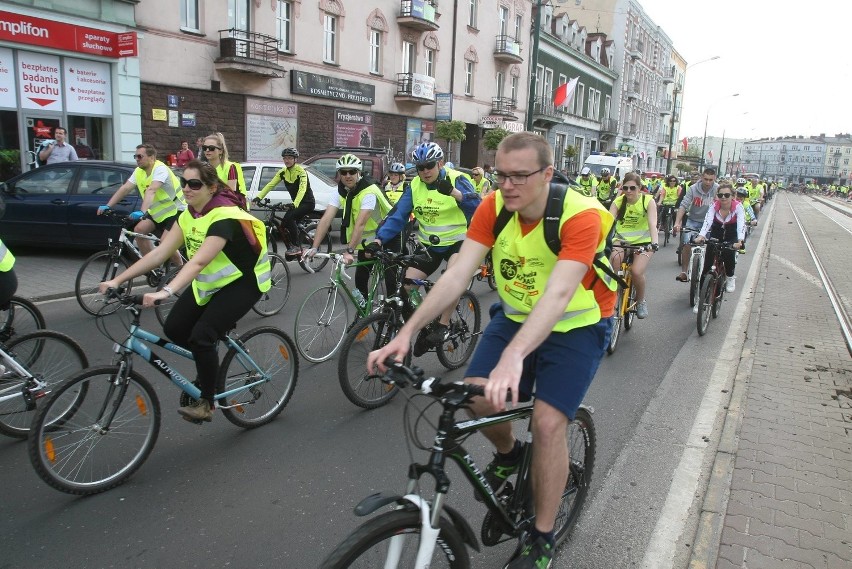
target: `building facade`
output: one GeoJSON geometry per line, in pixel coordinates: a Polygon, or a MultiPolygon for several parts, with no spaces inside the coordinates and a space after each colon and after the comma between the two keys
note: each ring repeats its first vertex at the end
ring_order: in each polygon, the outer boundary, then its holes
{"type": "Polygon", "coordinates": [[[743,144],[741,159],[742,168],[746,174],[755,173],[764,178],[794,182],[816,181],[818,183],[828,183],[825,176],[827,151],[831,146],[823,138],[798,136],[799,137],[786,137],[770,138],[748,141],[743,144]]]}

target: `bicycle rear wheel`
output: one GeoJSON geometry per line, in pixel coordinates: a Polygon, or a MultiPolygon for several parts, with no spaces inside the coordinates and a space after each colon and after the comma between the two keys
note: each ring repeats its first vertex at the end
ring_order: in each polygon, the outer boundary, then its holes
{"type": "Polygon", "coordinates": [[[271,282],[271,286],[269,290],[262,293],[261,297],[252,307],[253,311],[262,316],[271,316],[280,312],[288,300],[290,292],[290,277],[288,265],[285,259],[276,253],[269,254],[271,270],[270,278],[271,282]]]}
{"type": "MultiPolygon", "coordinates": [[[[370,352],[387,344],[396,336],[399,330],[393,312],[373,314],[358,321],[344,337],[338,362],[338,377],[343,393],[354,404],[366,409],[373,409],[387,404],[399,391],[397,387],[381,381],[382,374],[368,374],[367,369],[367,358],[370,352]]],[[[406,355],[406,360],[410,361],[410,355],[406,355]]]]}
{"type": "Polygon", "coordinates": [[[347,330],[350,320],[348,313],[350,308],[348,301],[336,286],[329,284],[314,291],[307,296],[297,312],[294,332],[296,345],[299,354],[307,360],[313,363],[317,363],[328,360],[339,349],[347,330]]]}
{"type": "MultiPolygon", "coordinates": [[[[369,520],[360,526],[339,545],[332,552],[320,565],[325,569],[365,568],[373,569],[380,567],[414,568],[420,542],[421,528],[420,512],[416,510],[397,510],[382,514],[369,520]],[[389,558],[390,552],[396,552],[393,560],[389,558]]],[[[440,523],[440,528],[432,558],[429,564],[430,569],[466,569],[471,565],[465,543],[450,520],[442,516],[440,523]]]]}
{"type": "MultiPolygon", "coordinates": [[[[106,299],[99,291],[100,282],[111,279],[128,268],[128,262],[121,256],[110,250],[106,250],[94,254],[85,261],[77,273],[75,284],[75,295],[78,302],[85,312],[91,315],[105,314],[112,314],[120,308],[120,303],[107,304],[106,299]]],[[[126,292],[130,293],[133,282],[129,281],[123,286],[126,286],[126,292]]]]}
{"type": "Polygon", "coordinates": [[[569,475],[557,513],[554,528],[554,536],[557,546],[562,543],[570,533],[578,518],[587,496],[592,477],[596,451],[596,433],[591,414],[586,408],[580,407],[576,413],[574,421],[568,425],[569,475]]]}
{"type": "MultiPolygon", "coordinates": [[[[88,367],[88,361],[82,348],[71,338],[58,332],[43,330],[22,336],[16,336],[6,345],[6,352],[35,379],[45,383],[44,387],[37,392],[31,392],[37,386],[31,378],[18,376],[13,370],[9,369],[0,377],[0,396],[17,393],[21,395],[0,402],[0,432],[9,436],[26,439],[38,405],[44,403],[53,388],[61,382],[88,367]],[[23,394],[23,390],[29,390],[35,400],[28,403],[23,394]]],[[[85,393],[84,389],[76,399],[69,401],[68,413],[75,408],[85,393]]]]}
{"type": "Polygon", "coordinates": [[[441,364],[449,370],[457,369],[463,365],[471,356],[478,340],[481,326],[481,311],[479,303],[475,295],[466,290],[461,296],[451,316],[447,339],[442,342],[437,350],[437,357],[441,364]]]}
{"type": "Polygon", "coordinates": [[[698,300],[701,280],[701,273],[703,269],[702,260],[699,255],[696,255],[692,262],[690,288],[690,307],[693,307],[698,300]]]}
{"type": "Polygon", "coordinates": [[[665,217],[663,225],[664,230],[664,234],[663,247],[667,246],[669,241],[672,229],[672,218],[671,211],[668,211],[665,217]]]}
{"type": "Polygon", "coordinates": [[[254,428],[272,421],[288,403],[294,392],[298,375],[298,359],[293,341],[282,330],[272,327],[259,327],[243,334],[236,340],[250,357],[250,362],[238,351],[231,346],[223,359],[216,387],[217,394],[236,389],[259,381],[266,377],[267,381],[234,394],[219,402],[224,416],[235,425],[245,428],[254,428]]]}
{"type": "Polygon", "coordinates": [[[716,277],[712,273],[708,273],[703,281],[698,301],[699,305],[697,316],[697,330],[700,336],[703,336],[707,330],[711,316],[716,277]]]}
{"type": "MultiPolygon", "coordinates": [[[[299,244],[303,250],[311,248],[316,233],[317,223],[313,222],[303,228],[300,227],[298,231],[299,239],[299,244]]],[[[308,261],[299,260],[300,267],[306,272],[317,272],[321,270],[325,267],[329,260],[328,258],[315,258],[308,261]]],[[[326,253],[331,253],[332,247],[330,233],[327,233],[317,252],[326,253]]]]}
{"type": "Polygon", "coordinates": [[[14,336],[18,336],[28,334],[45,328],[45,321],[43,316],[35,304],[24,298],[16,296],[11,296],[8,307],[4,310],[0,310],[0,342],[5,342],[14,336]]]}
{"type": "Polygon", "coordinates": [[[624,288],[619,285],[617,289],[617,294],[610,339],[607,348],[608,354],[614,354],[618,342],[623,321],[623,317],[621,312],[624,300],[624,288]]]}
{"type": "Polygon", "coordinates": [[[101,366],[86,370],[60,385],[36,414],[28,441],[29,458],[40,478],[53,487],[69,494],[86,495],[102,492],[122,484],[142,465],[152,450],[158,435],[160,424],[160,406],[154,390],[145,378],[132,370],[123,381],[119,376],[119,366],[101,366]],[[79,398],[72,414],[68,411],[79,398]]]}

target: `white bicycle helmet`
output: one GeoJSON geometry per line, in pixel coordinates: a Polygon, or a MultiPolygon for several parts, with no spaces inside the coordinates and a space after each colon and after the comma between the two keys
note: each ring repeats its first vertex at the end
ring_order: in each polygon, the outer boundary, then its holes
{"type": "Polygon", "coordinates": [[[737,178],[736,183],[738,185],[744,185],[747,183],[745,179],[746,178],[737,178]]]}
{"type": "Polygon", "coordinates": [[[586,176],[591,174],[591,171],[589,167],[583,167],[580,173],[581,176],[586,176]]]}
{"type": "Polygon", "coordinates": [[[611,175],[611,172],[609,168],[605,167],[603,168],[602,168],[600,172],[601,176],[606,176],[611,175]]]}
{"type": "Polygon", "coordinates": [[[362,161],[356,156],[352,154],[345,154],[339,158],[336,163],[336,170],[347,169],[353,169],[362,170],[362,161]]]}
{"type": "Polygon", "coordinates": [[[389,173],[405,174],[405,166],[401,163],[397,162],[392,164],[391,165],[389,169],[389,173]]]}

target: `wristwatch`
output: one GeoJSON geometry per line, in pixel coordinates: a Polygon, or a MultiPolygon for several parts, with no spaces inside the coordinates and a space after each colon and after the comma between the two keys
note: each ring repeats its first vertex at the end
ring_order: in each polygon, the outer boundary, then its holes
{"type": "Polygon", "coordinates": [[[349,247],[346,250],[347,253],[351,255],[353,255],[355,254],[355,250],[353,248],[349,247]]]}

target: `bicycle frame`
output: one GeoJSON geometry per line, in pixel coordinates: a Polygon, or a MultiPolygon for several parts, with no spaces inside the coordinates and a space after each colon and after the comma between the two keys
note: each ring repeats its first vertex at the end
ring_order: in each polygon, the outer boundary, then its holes
{"type": "MultiPolygon", "coordinates": [[[[343,260],[343,255],[336,253],[315,253],[316,257],[331,259],[334,264],[330,273],[329,283],[337,289],[342,289],[355,308],[360,318],[370,314],[375,301],[379,300],[377,294],[379,283],[383,281],[385,273],[384,265],[376,260],[361,261],[346,265],[343,260]],[[352,291],[346,283],[343,278],[351,280],[352,276],[345,271],[348,267],[369,266],[380,266],[380,274],[372,276],[364,308],[359,305],[352,291]]],[[[330,314],[333,314],[337,295],[333,295],[330,314]]]]}
{"type": "Polygon", "coordinates": [[[19,375],[19,377],[27,380],[27,384],[22,388],[14,386],[0,389],[0,402],[8,401],[17,397],[24,397],[27,402],[28,411],[34,408],[35,394],[39,397],[49,394],[49,391],[41,391],[48,385],[34,376],[25,368],[18,363],[11,355],[7,353],[5,347],[0,347],[0,357],[4,363],[7,373],[11,371],[19,375]]]}

